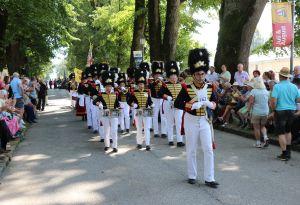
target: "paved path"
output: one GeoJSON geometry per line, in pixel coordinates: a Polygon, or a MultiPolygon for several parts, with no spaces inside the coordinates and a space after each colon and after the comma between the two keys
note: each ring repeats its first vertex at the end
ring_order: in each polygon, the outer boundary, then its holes
{"type": "Polygon", "coordinates": [[[254,141],[222,132],[216,131],[218,147],[215,153],[216,157],[216,178],[221,185],[217,190],[208,188],[202,184],[202,154],[200,150],[198,155],[200,179],[197,185],[186,184],[186,165],[184,149],[169,148],[165,139],[152,139],[153,150],[149,152],[135,150],[135,141],[134,134],[121,137],[119,143],[119,154],[104,154],[103,145],[98,142],[99,138],[86,129],[85,124],[79,119],[74,116],[74,112],[70,110],[68,100],[62,98],[66,96],[64,91],[51,91],[49,98],[49,105],[40,116],[39,123],[34,125],[28,132],[26,140],[22,142],[1,180],[0,193],[0,205],[48,205],[74,204],[78,205],[101,204],[172,204],[206,204],[210,205],[229,204],[249,205],[284,204],[288,205],[299,204],[300,198],[300,153],[293,153],[293,159],[287,163],[275,160],[275,156],[279,153],[279,148],[274,146],[263,150],[256,149],[251,147],[254,141]]]}

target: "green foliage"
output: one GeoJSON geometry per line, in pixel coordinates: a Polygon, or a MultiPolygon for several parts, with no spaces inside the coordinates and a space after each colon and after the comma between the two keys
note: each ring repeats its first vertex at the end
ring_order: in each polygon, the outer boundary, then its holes
{"type": "Polygon", "coordinates": [[[18,51],[26,57],[28,61],[28,66],[31,68],[37,69],[37,65],[47,64],[53,56],[53,51],[59,47],[67,45],[67,43],[72,37],[68,29],[68,25],[71,21],[66,11],[66,0],[42,0],[44,1],[36,0],[25,1],[15,0],[1,0],[0,4],[1,6],[1,10],[7,10],[8,14],[8,23],[3,46],[5,47],[16,42],[20,42],[21,46],[20,50],[18,51]]]}

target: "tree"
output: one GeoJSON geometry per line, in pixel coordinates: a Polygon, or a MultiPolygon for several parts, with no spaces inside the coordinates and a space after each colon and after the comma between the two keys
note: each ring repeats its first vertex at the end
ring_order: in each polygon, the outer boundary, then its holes
{"type": "Polygon", "coordinates": [[[238,63],[243,63],[247,70],[248,64],[248,60],[250,52],[250,48],[254,33],[258,22],[265,6],[268,0],[223,0],[219,11],[220,27],[218,37],[218,41],[217,50],[215,58],[215,65],[219,72],[222,64],[227,65],[228,69],[233,74],[238,63]]]}
{"type": "Polygon", "coordinates": [[[143,50],[144,49],[142,44],[140,42],[143,37],[144,39],[145,23],[146,12],[145,7],[145,0],[135,0],[135,4],[134,23],[133,32],[131,49],[130,56],[130,67],[134,67],[135,64],[134,61],[133,51],[143,50]]]}
{"type": "Polygon", "coordinates": [[[53,55],[53,51],[57,48],[64,45],[71,36],[66,25],[70,22],[67,13],[66,15],[65,5],[68,0],[46,0],[42,1],[36,0],[27,1],[9,0],[1,0],[0,8],[1,14],[0,27],[5,29],[1,32],[0,40],[1,54],[0,63],[2,68],[7,63],[10,72],[13,72],[24,66],[33,68],[34,66],[48,63],[53,55]]]}

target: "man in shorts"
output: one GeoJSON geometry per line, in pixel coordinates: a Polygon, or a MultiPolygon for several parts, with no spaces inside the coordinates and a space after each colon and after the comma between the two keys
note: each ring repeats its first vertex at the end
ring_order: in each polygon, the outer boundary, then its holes
{"type": "Polygon", "coordinates": [[[19,75],[16,71],[14,74],[13,72],[13,78],[11,82],[10,83],[11,88],[14,96],[14,98],[16,101],[15,108],[19,110],[21,116],[24,112],[24,101],[23,97],[24,91],[23,92],[22,82],[19,77],[19,75]]]}
{"type": "Polygon", "coordinates": [[[296,85],[292,84],[289,80],[291,76],[289,72],[289,68],[284,67],[280,70],[279,77],[280,83],[276,84],[273,89],[271,97],[272,97],[271,102],[271,107],[275,112],[275,128],[276,132],[279,136],[279,143],[282,150],[282,154],[277,157],[279,159],[283,161],[288,161],[291,157],[291,128],[294,117],[294,114],[297,109],[297,102],[300,102],[300,94],[298,89],[296,85]]]}

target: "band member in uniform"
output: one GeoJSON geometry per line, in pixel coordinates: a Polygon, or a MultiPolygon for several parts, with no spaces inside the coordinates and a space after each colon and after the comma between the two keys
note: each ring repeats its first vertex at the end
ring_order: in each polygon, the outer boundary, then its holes
{"type": "Polygon", "coordinates": [[[91,98],[90,93],[91,95],[90,91],[91,83],[93,82],[92,77],[92,72],[90,68],[91,67],[87,67],[85,71],[87,76],[87,80],[84,85],[85,85],[88,91],[88,92],[85,96],[85,101],[87,117],[87,123],[88,129],[91,129],[92,127],[92,119],[91,102],[91,98]]]}
{"type": "Polygon", "coordinates": [[[215,181],[214,174],[214,164],[213,141],[213,132],[210,115],[216,106],[216,96],[212,85],[205,82],[205,76],[208,70],[209,64],[209,55],[206,49],[197,49],[190,50],[188,62],[193,81],[184,88],[182,88],[174,103],[174,106],[179,109],[185,110],[184,119],[184,127],[186,139],[187,166],[188,170],[188,182],[195,185],[197,176],[197,165],[196,156],[199,138],[200,139],[202,148],[204,155],[204,175],[205,185],[215,189],[219,184],[215,181]]]}
{"type": "Polygon", "coordinates": [[[146,109],[151,107],[153,103],[152,102],[150,95],[150,91],[147,89],[145,89],[145,85],[147,81],[147,71],[143,69],[138,69],[135,73],[135,81],[139,87],[131,93],[129,98],[128,100],[128,104],[135,109],[136,109],[134,118],[137,129],[136,142],[137,140],[137,149],[141,149],[142,147],[143,141],[145,138],[146,150],[150,152],[150,130],[151,116],[147,116],[143,113],[146,109]],[[143,129],[144,131],[144,136],[143,133],[143,129]]]}
{"type": "Polygon", "coordinates": [[[70,91],[71,101],[71,105],[74,109],[75,108],[77,99],[78,92],[77,94],[78,83],[75,80],[75,73],[71,73],[69,77],[68,88],[69,93],[70,91]]]}
{"type": "Polygon", "coordinates": [[[76,106],[76,116],[82,116],[82,119],[83,121],[86,120],[86,112],[85,99],[85,95],[89,94],[88,93],[87,87],[85,85],[87,80],[86,73],[84,72],[82,72],[81,82],[79,83],[78,88],[78,96],[76,106]]]}
{"type": "Polygon", "coordinates": [[[120,116],[114,116],[112,115],[114,110],[120,108],[119,102],[119,98],[117,93],[113,91],[113,89],[115,77],[114,73],[113,73],[109,71],[105,71],[102,75],[102,82],[105,88],[105,92],[101,93],[98,94],[98,97],[92,102],[95,104],[101,109],[103,109],[103,115],[102,120],[101,118],[104,127],[105,143],[105,150],[106,152],[109,148],[111,143],[110,139],[112,139],[112,144],[113,152],[118,152],[117,145],[118,147],[118,135],[117,131],[118,127],[118,117],[120,116]]]}
{"type": "MultiPolygon", "coordinates": [[[[154,137],[160,137],[159,133],[159,127],[158,120],[159,114],[160,112],[161,124],[161,135],[162,139],[167,137],[166,132],[166,121],[165,116],[162,111],[163,101],[163,99],[159,96],[159,92],[162,85],[164,84],[162,75],[163,73],[163,62],[160,62],[154,61],[151,66],[153,81],[152,83],[149,83],[149,88],[151,92],[151,94],[152,100],[154,104],[153,115],[153,123],[154,137]]],[[[149,67],[148,63],[143,63],[142,62],[141,67],[146,67],[148,64],[148,68],[149,67]]]]}
{"type": "Polygon", "coordinates": [[[167,76],[168,81],[163,84],[160,90],[160,91],[159,95],[165,100],[164,103],[163,111],[166,117],[167,121],[167,131],[169,144],[170,146],[174,146],[174,142],[173,133],[174,124],[175,122],[176,135],[177,143],[177,147],[182,147],[186,144],[183,143],[183,138],[181,134],[181,130],[182,118],[183,110],[178,109],[174,107],[174,102],[182,88],[182,84],[178,82],[179,69],[176,62],[174,61],[170,61],[165,64],[166,78],[167,76]]]}
{"type": "Polygon", "coordinates": [[[100,126],[99,119],[99,108],[95,105],[92,103],[95,98],[96,98],[99,91],[99,84],[97,86],[96,82],[97,80],[97,83],[100,83],[98,79],[98,67],[97,69],[98,64],[94,64],[90,66],[90,67],[92,74],[93,80],[90,82],[89,89],[90,94],[91,98],[92,99],[90,107],[92,116],[92,124],[93,132],[94,134],[98,133],[99,129],[99,124],[100,126]]]}
{"type": "Polygon", "coordinates": [[[126,74],[124,73],[120,73],[119,72],[117,81],[118,85],[118,88],[117,88],[119,95],[120,101],[121,113],[119,119],[119,120],[121,131],[122,134],[129,133],[130,125],[130,119],[129,115],[130,109],[129,105],[127,103],[129,95],[129,89],[130,88],[126,87],[126,74]],[[125,131],[126,128],[126,133],[125,131]]]}
{"type": "MultiPolygon", "coordinates": [[[[102,73],[103,73],[109,70],[109,65],[106,63],[100,63],[97,67],[99,78],[100,84],[97,85],[99,85],[98,89],[98,93],[101,92],[99,93],[105,92],[105,87],[104,89],[102,82],[101,84],[102,78],[102,73]]],[[[99,130],[100,142],[104,142],[104,129],[102,121],[103,117],[102,115],[102,111],[98,109],[98,113],[97,111],[98,116],[99,126],[99,130]]]]}

